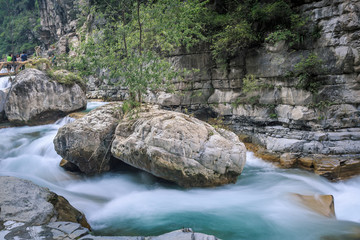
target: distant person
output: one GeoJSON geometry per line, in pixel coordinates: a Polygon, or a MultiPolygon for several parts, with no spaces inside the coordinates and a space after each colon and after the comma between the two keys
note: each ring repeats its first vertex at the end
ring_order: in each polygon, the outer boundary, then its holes
{"type": "MultiPolygon", "coordinates": [[[[25,51],[24,50],[20,57],[22,59],[20,60],[24,62],[28,60],[28,57],[25,51]]],[[[23,70],[25,69],[25,64],[20,68],[23,70]]]]}
{"type": "Polygon", "coordinates": [[[12,55],[12,60],[13,62],[17,61],[16,57],[13,53],[12,55]]]}
{"type": "Polygon", "coordinates": [[[56,60],[56,57],[53,53],[51,60],[52,65],[54,65],[56,60]]]}
{"type": "Polygon", "coordinates": [[[16,57],[16,61],[19,61],[17,62],[21,61],[21,58],[19,54],[17,54],[16,57]]]}
{"type": "Polygon", "coordinates": [[[27,61],[28,59],[28,57],[26,53],[24,52],[26,51],[24,51],[21,56],[21,60],[23,61],[27,61]]]}
{"type": "MultiPolygon", "coordinates": [[[[12,60],[12,54],[9,53],[7,57],[7,62],[11,62],[12,60]]],[[[7,69],[9,73],[11,69],[11,65],[9,64],[7,64],[7,69]]]]}

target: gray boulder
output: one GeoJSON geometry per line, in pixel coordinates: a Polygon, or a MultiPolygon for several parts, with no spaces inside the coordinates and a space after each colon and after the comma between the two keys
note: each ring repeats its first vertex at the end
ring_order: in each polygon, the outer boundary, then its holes
{"type": "Polygon", "coordinates": [[[111,150],[113,156],[135,167],[146,171],[158,177],[175,182],[181,186],[188,187],[208,187],[221,185],[229,183],[235,183],[245,164],[246,157],[245,154],[246,150],[244,144],[240,142],[238,138],[234,133],[221,129],[217,129],[206,123],[184,114],[170,111],[160,110],[154,107],[151,107],[139,113],[136,117],[131,115],[125,116],[116,128],[115,136],[111,150]]]}
{"type": "Polygon", "coordinates": [[[80,171],[89,174],[94,174],[110,170],[110,147],[116,127],[119,121],[121,114],[121,103],[111,103],[95,109],[83,117],[78,119],[71,123],[65,125],[59,129],[54,141],[55,151],[65,159],[78,167],[80,171]]]}
{"type": "Polygon", "coordinates": [[[4,90],[0,90],[0,123],[3,119],[4,121],[5,115],[5,109],[4,109],[5,107],[6,97],[8,93],[8,89],[2,89],[4,90]]]}
{"type": "Polygon", "coordinates": [[[43,72],[36,69],[27,69],[20,72],[14,80],[12,87],[8,94],[8,99],[5,105],[5,113],[9,121],[19,124],[32,124],[45,123],[48,121],[55,120],[69,113],[86,107],[86,100],[85,91],[77,84],[64,84],[52,80],[43,72]]]}
{"type": "Polygon", "coordinates": [[[20,222],[32,225],[41,225],[56,221],[66,221],[80,223],[84,226],[89,227],[89,226],[84,215],[69,204],[66,199],[50,191],[46,188],[38,186],[31,182],[26,180],[18,179],[14,177],[0,176],[0,222],[13,221],[20,222]]]}
{"type": "Polygon", "coordinates": [[[189,229],[178,230],[158,236],[154,237],[132,236],[134,237],[126,236],[94,236],[90,234],[88,229],[81,227],[78,223],[64,222],[53,222],[45,225],[37,226],[32,226],[22,223],[12,221],[8,221],[3,224],[4,226],[2,230],[0,228],[0,238],[7,240],[11,240],[15,239],[22,240],[36,239],[57,240],[68,240],[72,239],[89,240],[218,240],[216,237],[200,233],[196,233],[189,229]]]}

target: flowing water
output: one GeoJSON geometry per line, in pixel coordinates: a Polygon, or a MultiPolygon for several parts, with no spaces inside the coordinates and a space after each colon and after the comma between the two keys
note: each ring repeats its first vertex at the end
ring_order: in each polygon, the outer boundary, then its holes
{"type": "MultiPolygon", "coordinates": [[[[10,87],[10,84],[9,77],[1,77],[0,80],[0,90],[6,89],[6,88],[10,87]]],[[[1,70],[0,72],[1,74],[1,70]]]]}
{"type": "MultiPolygon", "coordinates": [[[[247,164],[237,183],[221,187],[206,189],[182,189],[172,184],[161,181],[142,171],[127,170],[90,177],[77,176],[66,172],[58,166],[61,159],[56,153],[52,142],[59,128],[73,119],[65,118],[54,124],[30,127],[20,127],[0,129],[0,175],[9,175],[27,179],[46,187],[68,199],[72,205],[85,213],[96,234],[107,235],[157,235],[184,227],[190,227],[196,231],[215,235],[223,240],[258,239],[321,239],[325,236],[338,235],[350,233],[360,228],[360,177],[337,183],[332,183],[323,178],[305,171],[280,169],[255,157],[251,152],[247,153],[247,164]],[[332,219],[321,216],[302,206],[293,199],[291,192],[309,195],[330,194],[334,196],[337,219],[332,219]]],[[[88,107],[93,108],[102,103],[89,103],[88,107]]]]}

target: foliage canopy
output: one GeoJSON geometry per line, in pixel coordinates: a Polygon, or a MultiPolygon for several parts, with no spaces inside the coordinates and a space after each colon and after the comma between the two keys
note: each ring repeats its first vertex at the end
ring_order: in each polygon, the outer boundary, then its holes
{"type": "Polygon", "coordinates": [[[92,15],[100,9],[105,9],[104,14],[96,14],[97,19],[106,19],[106,23],[100,26],[96,26],[91,35],[84,40],[79,48],[78,57],[70,60],[68,67],[79,70],[84,75],[98,73],[98,69],[105,69],[107,78],[120,80],[121,85],[128,87],[132,99],[141,101],[142,96],[149,90],[169,89],[171,80],[180,77],[182,73],[171,64],[165,57],[176,49],[183,46],[189,48],[205,37],[202,34],[203,23],[198,19],[205,7],[199,0],[190,0],[185,2],[178,0],[160,0],[143,2],[139,0],[129,0],[119,2],[113,1],[109,4],[102,4],[96,5],[90,10],[92,15]]]}
{"type": "Polygon", "coordinates": [[[40,27],[39,8],[37,0],[0,0],[0,57],[6,54],[13,53],[15,54],[24,51],[33,50],[34,47],[39,44],[36,36],[37,32],[40,27]]]}

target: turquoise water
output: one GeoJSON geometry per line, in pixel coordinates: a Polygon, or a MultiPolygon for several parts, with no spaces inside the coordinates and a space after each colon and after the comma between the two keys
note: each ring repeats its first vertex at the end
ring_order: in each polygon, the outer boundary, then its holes
{"type": "MultiPolygon", "coordinates": [[[[21,127],[0,129],[0,175],[11,175],[31,180],[67,198],[71,204],[85,213],[96,234],[109,235],[156,235],[184,227],[190,227],[196,231],[215,235],[224,240],[257,239],[321,239],[325,236],[331,236],[351,233],[356,228],[360,228],[360,177],[337,183],[332,183],[323,178],[305,171],[280,169],[255,157],[249,152],[247,156],[247,163],[237,183],[221,187],[205,189],[182,189],[173,184],[161,181],[147,173],[136,170],[127,170],[90,177],[84,177],[67,173],[58,166],[61,157],[56,154],[52,142],[59,128],[73,119],[65,118],[54,124],[31,127],[21,127]],[[309,195],[330,194],[334,196],[337,219],[330,219],[319,215],[304,207],[294,200],[291,193],[297,193],[309,195]]],[[[91,103],[89,108],[94,108],[102,103],[91,103]]]]}

